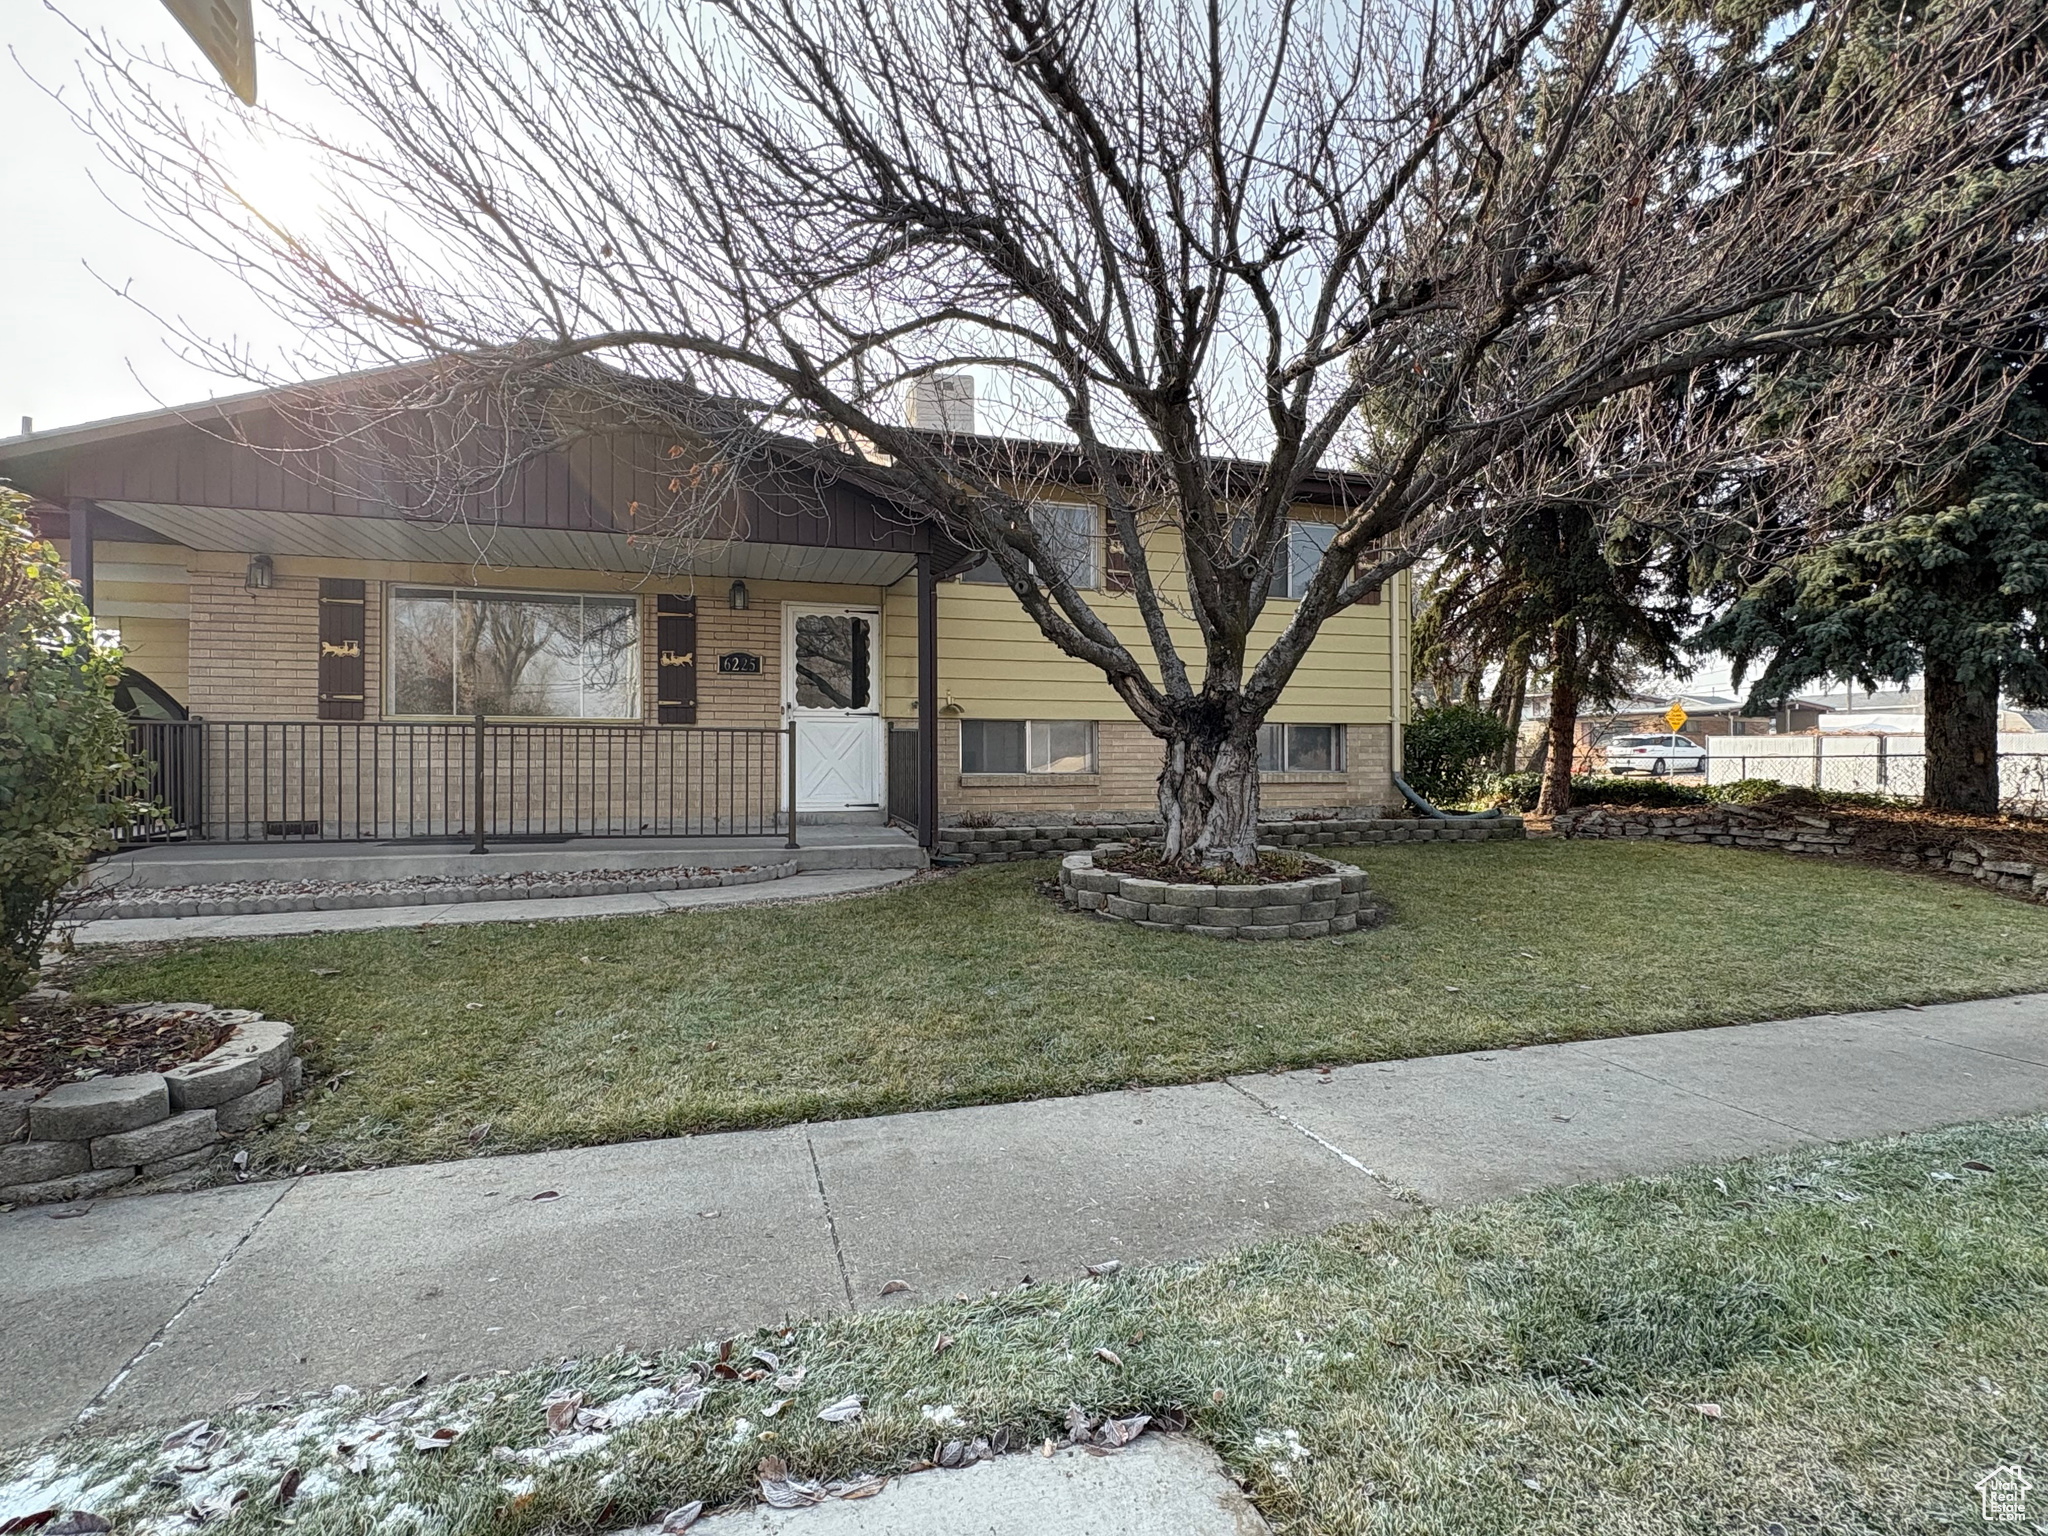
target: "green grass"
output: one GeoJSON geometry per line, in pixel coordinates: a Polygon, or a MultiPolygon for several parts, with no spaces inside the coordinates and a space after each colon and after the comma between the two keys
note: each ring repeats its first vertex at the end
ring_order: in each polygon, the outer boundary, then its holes
{"type": "Polygon", "coordinates": [[[1274,1068],[1414,1056],[2048,988],[2048,910],[1929,878],[1692,845],[1533,841],[1354,850],[1395,913],[1387,928],[1337,941],[1243,945],[1148,932],[1063,911],[1035,891],[1049,865],[979,868],[882,895],[821,905],[536,925],[489,925],[189,945],[148,957],[102,961],[78,985],[82,996],[118,1000],[202,998],[296,1020],[310,1044],[313,1078],[341,1083],[315,1095],[258,1145],[258,1158],[319,1167],[427,1160],[484,1150],[528,1149],[1188,1081],[1274,1068]]]}
{"type": "MultiPolygon", "coordinates": [[[[1979,1526],[1972,1482],[1994,1466],[2015,1463],[2048,1482],[2048,1127],[2035,1120],[1808,1151],[1263,1245],[1221,1259],[906,1311],[833,1318],[758,1339],[807,1375],[789,1410],[769,1421],[772,1383],[718,1385],[698,1414],[647,1419],[507,1490],[515,1465],[493,1452],[542,1445],[542,1400],[572,1386],[597,1403],[680,1378],[702,1346],[684,1345],[651,1361],[621,1355],[457,1385],[425,1400],[413,1428],[467,1424],[457,1445],[430,1458],[402,1448],[386,1473],[334,1480],[333,1442],[367,1405],[329,1405],[282,1434],[277,1411],[239,1415],[216,1483],[248,1482],[257,1494],[218,1529],[226,1536],[275,1528],[266,1496],[285,1462],[329,1470],[325,1495],[291,1509],[296,1536],[432,1530],[461,1535],[612,1531],[694,1498],[714,1504],[750,1495],[756,1459],[772,1451],[804,1477],[904,1471],[931,1455],[940,1439],[1017,1428],[1031,1441],[1060,1432],[1068,1403],[1101,1415],[1180,1409],[1244,1483],[1281,1536],[1414,1533],[1665,1536],[1717,1533],[1927,1533],[1979,1526]],[[851,1426],[820,1424],[815,1410],[849,1392],[865,1396],[867,1413],[851,1426]],[[922,1408],[954,1407],[960,1425],[936,1431],[922,1408]]],[[[41,1472],[115,1478],[137,1515],[190,1500],[145,1485],[165,1460],[149,1441],[71,1437],[41,1472]]]]}

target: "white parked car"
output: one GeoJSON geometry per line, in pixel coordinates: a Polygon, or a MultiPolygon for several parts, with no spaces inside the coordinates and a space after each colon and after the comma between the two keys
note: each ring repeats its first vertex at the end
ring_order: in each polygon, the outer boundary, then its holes
{"type": "Polygon", "coordinates": [[[1704,747],[1681,735],[1634,735],[1618,737],[1608,744],[1606,751],[1608,771],[1614,774],[1640,771],[1658,775],[1673,773],[1698,773],[1704,771],[1707,753],[1704,747]]]}

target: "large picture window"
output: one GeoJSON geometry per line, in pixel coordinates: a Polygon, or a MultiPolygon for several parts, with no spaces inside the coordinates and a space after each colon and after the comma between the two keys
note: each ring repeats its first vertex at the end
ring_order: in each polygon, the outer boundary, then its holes
{"type": "Polygon", "coordinates": [[[632,598],[399,587],[392,590],[389,619],[390,712],[406,716],[471,716],[631,720],[640,716],[639,604],[632,598]]]}
{"type": "Polygon", "coordinates": [[[961,773],[966,774],[1054,774],[1094,772],[1096,767],[1095,726],[1093,721],[964,720],[961,725],[961,773]]]}

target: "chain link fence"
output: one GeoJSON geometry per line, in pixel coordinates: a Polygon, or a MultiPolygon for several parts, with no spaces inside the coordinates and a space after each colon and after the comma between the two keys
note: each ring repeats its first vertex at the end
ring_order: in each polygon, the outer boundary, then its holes
{"type": "MultiPolygon", "coordinates": [[[[1923,794],[1926,758],[1919,738],[1909,738],[1911,750],[1893,750],[1883,738],[1857,738],[1844,742],[1817,735],[1810,738],[1778,738],[1763,742],[1711,742],[1704,781],[1711,787],[1754,778],[1817,790],[1890,795],[1916,800],[1923,794]]],[[[2000,799],[2006,810],[2028,815],[2048,815],[2048,752],[2000,750],[2000,799]]]]}

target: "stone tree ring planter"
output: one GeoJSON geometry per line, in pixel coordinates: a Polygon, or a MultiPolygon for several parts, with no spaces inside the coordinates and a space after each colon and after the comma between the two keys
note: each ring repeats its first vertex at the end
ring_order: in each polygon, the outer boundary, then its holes
{"type": "Polygon", "coordinates": [[[1060,879],[1062,895],[1071,907],[1142,927],[1222,939],[1264,940],[1322,938],[1377,926],[1385,920],[1385,910],[1371,899],[1366,873],[1351,864],[1303,856],[1312,873],[1296,881],[1256,885],[1225,885],[1197,882],[1165,882],[1097,867],[1097,860],[1125,851],[1127,844],[1105,844],[1092,851],[1072,853],[1063,858],[1060,879]]]}

